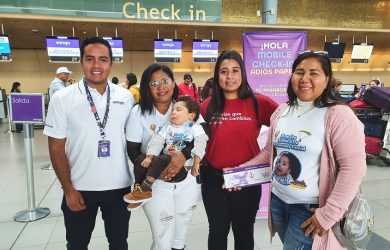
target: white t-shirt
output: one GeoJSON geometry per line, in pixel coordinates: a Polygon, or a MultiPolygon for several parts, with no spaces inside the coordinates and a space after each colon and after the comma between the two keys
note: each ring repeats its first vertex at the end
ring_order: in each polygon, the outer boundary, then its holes
{"type": "Polygon", "coordinates": [[[325,139],[325,115],[328,108],[315,108],[299,116],[295,108],[290,109],[288,107],[284,112],[276,125],[274,137],[274,145],[277,151],[277,155],[274,161],[274,172],[271,180],[272,184],[272,192],[285,202],[289,204],[303,203],[318,204],[319,190],[319,172],[320,158],[325,139]]]}
{"type": "MultiPolygon", "coordinates": [[[[174,125],[170,123],[168,125],[163,127],[158,133],[165,139],[165,146],[162,152],[166,155],[170,155],[174,152],[181,152],[186,146],[184,142],[191,142],[196,137],[201,135],[205,133],[201,125],[192,123],[186,123],[180,126],[174,125]],[[188,125],[191,124],[191,126],[188,125]]],[[[189,158],[185,163],[184,166],[193,166],[193,158],[189,158]]]]}
{"type": "MultiPolygon", "coordinates": [[[[95,191],[112,190],[127,187],[132,184],[132,180],[127,161],[125,133],[125,129],[134,100],[132,96],[127,90],[113,84],[109,83],[111,99],[107,123],[104,131],[106,135],[105,140],[110,140],[110,157],[104,158],[98,158],[98,142],[102,139],[99,130],[95,117],[91,110],[82,79],[79,83],[60,90],[55,94],[50,102],[44,130],[44,134],[51,137],[61,139],[66,139],[66,153],[69,162],[72,182],[76,190],[95,191]]],[[[89,88],[92,97],[96,107],[97,112],[101,121],[103,120],[107,102],[107,91],[102,95],[93,88],[89,88]]]]}

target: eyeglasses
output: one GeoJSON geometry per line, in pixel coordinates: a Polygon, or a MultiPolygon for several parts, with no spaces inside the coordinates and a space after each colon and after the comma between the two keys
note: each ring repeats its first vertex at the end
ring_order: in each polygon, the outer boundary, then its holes
{"type": "Polygon", "coordinates": [[[160,84],[164,84],[162,85],[166,86],[172,83],[172,80],[170,79],[162,79],[159,81],[153,81],[149,82],[149,86],[152,88],[157,88],[160,84]]]}
{"type": "Polygon", "coordinates": [[[305,50],[307,51],[302,51],[298,53],[298,55],[309,54],[317,54],[323,56],[328,56],[328,51],[319,51],[309,50],[305,50]]]}

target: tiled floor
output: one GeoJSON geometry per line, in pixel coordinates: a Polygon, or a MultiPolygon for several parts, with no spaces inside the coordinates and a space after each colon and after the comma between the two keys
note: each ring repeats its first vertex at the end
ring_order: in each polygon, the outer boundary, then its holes
{"type": "MultiPolygon", "coordinates": [[[[65,249],[65,231],[60,204],[62,196],[61,188],[53,170],[40,170],[42,165],[49,163],[49,157],[47,147],[47,138],[42,135],[42,130],[35,130],[35,136],[32,143],[33,147],[35,194],[36,207],[50,207],[51,213],[47,217],[33,222],[23,223],[14,221],[13,217],[17,212],[28,209],[24,143],[23,134],[10,134],[2,132],[8,130],[8,124],[0,122],[0,249],[57,250],[65,249]]],[[[376,161],[376,165],[368,165],[368,174],[364,180],[363,187],[364,192],[369,199],[375,214],[375,232],[384,238],[390,241],[390,167],[384,167],[376,161]]],[[[130,218],[129,249],[140,250],[150,249],[151,235],[148,222],[142,209],[134,212],[130,218]]],[[[208,225],[202,201],[200,200],[190,229],[187,244],[189,250],[200,250],[207,249],[207,243],[208,225]]],[[[258,219],[255,225],[255,237],[256,249],[282,249],[280,240],[275,236],[271,245],[266,220],[258,219]]],[[[102,221],[99,217],[91,240],[90,249],[107,249],[107,245],[102,221]]],[[[233,249],[232,235],[229,235],[229,249],[233,249]]]]}

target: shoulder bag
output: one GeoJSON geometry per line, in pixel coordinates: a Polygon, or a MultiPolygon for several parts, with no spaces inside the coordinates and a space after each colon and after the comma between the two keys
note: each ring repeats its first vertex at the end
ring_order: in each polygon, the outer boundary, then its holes
{"type": "MultiPolygon", "coordinates": [[[[374,218],[372,210],[362,192],[361,187],[359,187],[359,191],[354,198],[349,207],[342,218],[332,228],[335,235],[339,241],[343,246],[349,250],[357,250],[366,249],[367,246],[372,235],[372,231],[374,223],[374,218]]],[[[333,185],[335,185],[337,172],[332,160],[330,162],[330,175],[332,179],[333,185]]]]}

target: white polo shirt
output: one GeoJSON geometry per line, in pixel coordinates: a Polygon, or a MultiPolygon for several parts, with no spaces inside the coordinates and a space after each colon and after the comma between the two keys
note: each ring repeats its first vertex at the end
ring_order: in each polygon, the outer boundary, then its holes
{"type": "MultiPolygon", "coordinates": [[[[111,100],[107,123],[104,131],[106,135],[105,140],[110,140],[110,157],[104,158],[98,158],[98,143],[101,138],[97,123],[88,101],[83,81],[82,80],[78,83],[57,91],[53,96],[50,102],[44,130],[44,134],[51,137],[61,139],[66,139],[66,154],[70,165],[71,179],[75,189],[86,191],[98,191],[118,189],[130,186],[132,181],[127,161],[125,131],[126,126],[132,106],[134,105],[134,100],[129,91],[113,84],[109,82],[111,100]]],[[[92,88],[89,89],[101,121],[103,120],[107,102],[107,91],[102,95],[92,88]]]]}

